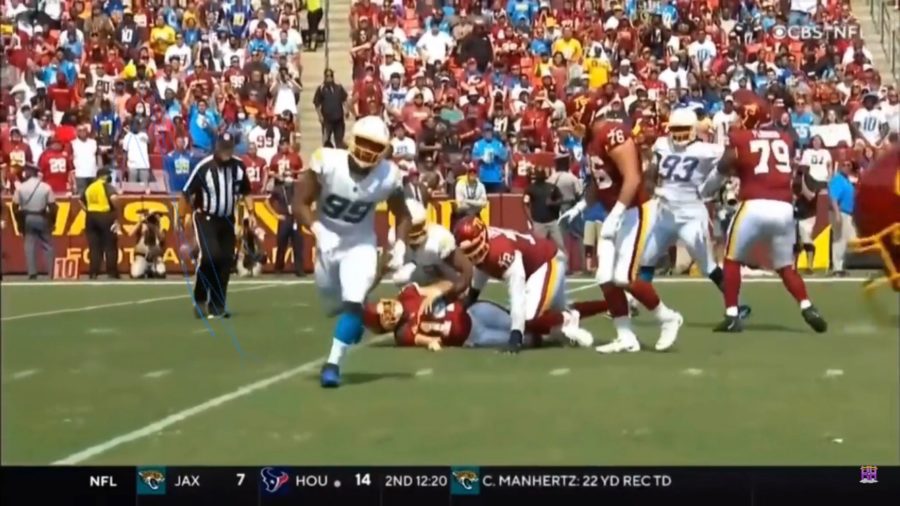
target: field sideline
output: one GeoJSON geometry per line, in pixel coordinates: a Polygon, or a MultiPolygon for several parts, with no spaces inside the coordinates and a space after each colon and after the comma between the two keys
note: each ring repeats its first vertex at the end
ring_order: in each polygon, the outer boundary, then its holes
{"type": "MultiPolygon", "coordinates": [[[[875,323],[849,305],[858,305],[860,278],[809,278],[811,295],[833,325],[830,334],[818,337],[807,331],[774,277],[746,278],[748,302],[754,305],[754,318],[743,336],[723,338],[708,331],[720,314],[718,294],[701,278],[659,278],[661,294],[689,320],[676,353],[602,357],[591,351],[564,349],[539,350],[508,360],[488,351],[448,350],[438,354],[385,347],[386,336],[369,338],[348,361],[348,386],[336,392],[320,392],[314,376],[324,359],[331,322],[316,313],[315,293],[309,279],[237,280],[231,299],[237,318],[205,324],[189,318],[184,280],[137,282],[3,282],[3,463],[97,464],[102,463],[367,463],[371,464],[463,462],[538,463],[696,463],[854,463],[860,461],[897,464],[898,368],[896,330],[875,323]],[[560,433],[532,449],[522,448],[521,441],[483,434],[485,426],[527,413],[532,402],[546,407],[539,424],[570,432],[576,420],[592,420],[595,428],[578,441],[560,433]],[[786,417],[794,427],[784,428],[778,410],[803,410],[813,425],[837,425],[797,444],[798,412],[786,417]],[[609,431],[609,421],[584,416],[596,399],[630,427],[609,431]],[[427,428],[442,421],[447,410],[459,413],[470,432],[452,426],[436,441],[427,428]],[[201,335],[240,337],[249,359],[215,339],[197,339],[201,335]],[[745,440],[730,448],[727,441],[736,438],[722,418],[753,429],[738,431],[745,440]],[[261,431],[263,441],[249,448],[234,441],[261,431]],[[675,416],[669,428],[657,424],[684,407],[697,412],[675,416]],[[713,438],[704,442],[683,433],[700,429],[713,438]],[[151,310],[153,326],[134,323],[151,310]],[[728,407],[723,411],[703,404],[713,398],[728,407]],[[624,384],[638,396],[603,387],[624,384]],[[346,432],[353,436],[335,446],[335,436],[346,432]],[[366,426],[354,432],[354,419],[367,419],[366,426]],[[524,388],[534,392],[534,400],[518,397],[524,388]],[[470,436],[477,451],[462,445],[470,436]],[[353,453],[365,443],[377,448],[353,453]],[[749,420],[735,416],[750,410],[749,420]],[[516,403],[503,394],[511,389],[516,403]],[[70,299],[92,302],[76,306],[70,299]],[[840,340],[852,334],[853,344],[840,340]]],[[[610,339],[609,320],[595,319],[586,322],[600,342],[610,339]]],[[[573,298],[582,297],[595,284],[588,278],[571,278],[573,298]]],[[[644,340],[655,339],[653,326],[643,316],[637,329],[644,340]]],[[[505,300],[501,285],[490,286],[488,297],[505,300]]]]}

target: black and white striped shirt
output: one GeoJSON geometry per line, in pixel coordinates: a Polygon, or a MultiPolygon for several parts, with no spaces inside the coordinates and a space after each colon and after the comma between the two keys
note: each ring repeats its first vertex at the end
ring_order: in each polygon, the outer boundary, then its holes
{"type": "Polygon", "coordinates": [[[223,163],[211,155],[200,160],[192,171],[183,189],[185,196],[196,211],[219,217],[233,217],[236,207],[236,201],[241,197],[249,194],[251,190],[250,183],[247,178],[245,165],[239,158],[233,157],[223,163]]]}

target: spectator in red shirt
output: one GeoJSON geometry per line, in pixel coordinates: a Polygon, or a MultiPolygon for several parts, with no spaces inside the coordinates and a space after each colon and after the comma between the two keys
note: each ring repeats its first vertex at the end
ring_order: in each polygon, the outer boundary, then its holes
{"type": "Polygon", "coordinates": [[[72,185],[73,170],[74,168],[71,157],[67,154],[63,148],[63,144],[58,136],[54,135],[51,139],[48,148],[41,156],[38,162],[38,168],[43,181],[47,183],[55,193],[67,193],[71,191],[72,185]]]}
{"type": "Polygon", "coordinates": [[[297,153],[292,150],[289,136],[282,136],[279,141],[278,152],[272,159],[270,165],[270,174],[276,184],[283,183],[293,183],[294,179],[298,176],[303,167],[302,161],[297,153]]]}
{"type": "Polygon", "coordinates": [[[247,174],[251,187],[251,193],[255,194],[259,194],[263,193],[265,187],[268,179],[268,169],[265,159],[257,155],[257,145],[253,142],[249,142],[247,148],[247,153],[242,158],[245,165],[247,174]]]}

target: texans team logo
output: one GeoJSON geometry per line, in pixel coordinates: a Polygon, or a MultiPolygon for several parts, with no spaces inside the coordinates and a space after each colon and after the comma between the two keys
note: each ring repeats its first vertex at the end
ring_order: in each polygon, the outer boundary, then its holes
{"type": "Polygon", "coordinates": [[[261,474],[262,482],[267,493],[274,494],[283,487],[289,480],[289,474],[283,471],[270,467],[266,467],[261,470],[261,474]]]}
{"type": "Polygon", "coordinates": [[[165,481],[165,477],[160,471],[140,471],[139,476],[144,483],[152,490],[159,490],[161,486],[165,481]]]}
{"type": "Polygon", "coordinates": [[[466,490],[472,490],[474,485],[478,483],[479,477],[475,472],[466,470],[464,471],[454,471],[453,474],[454,479],[466,490]]]}

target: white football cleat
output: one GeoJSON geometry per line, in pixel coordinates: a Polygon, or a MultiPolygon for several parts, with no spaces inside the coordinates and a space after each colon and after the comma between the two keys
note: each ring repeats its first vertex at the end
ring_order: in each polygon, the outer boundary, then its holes
{"type": "Polygon", "coordinates": [[[631,334],[624,337],[621,335],[611,342],[604,345],[596,346],[596,351],[603,354],[609,354],[626,352],[628,353],[640,351],[640,344],[635,335],[631,334]]]}
{"type": "Polygon", "coordinates": [[[661,329],[660,336],[655,345],[655,351],[666,351],[674,344],[677,339],[679,330],[684,322],[682,315],[674,311],[673,317],[661,323],[661,329]]]}
{"type": "Polygon", "coordinates": [[[565,337],[572,345],[580,347],[590,347],[593,343],[593,337],[590,332],[580,327],[580,313],[576,310],[567,310],[563,312],[564,322],[560,330],[565,337]]]}

